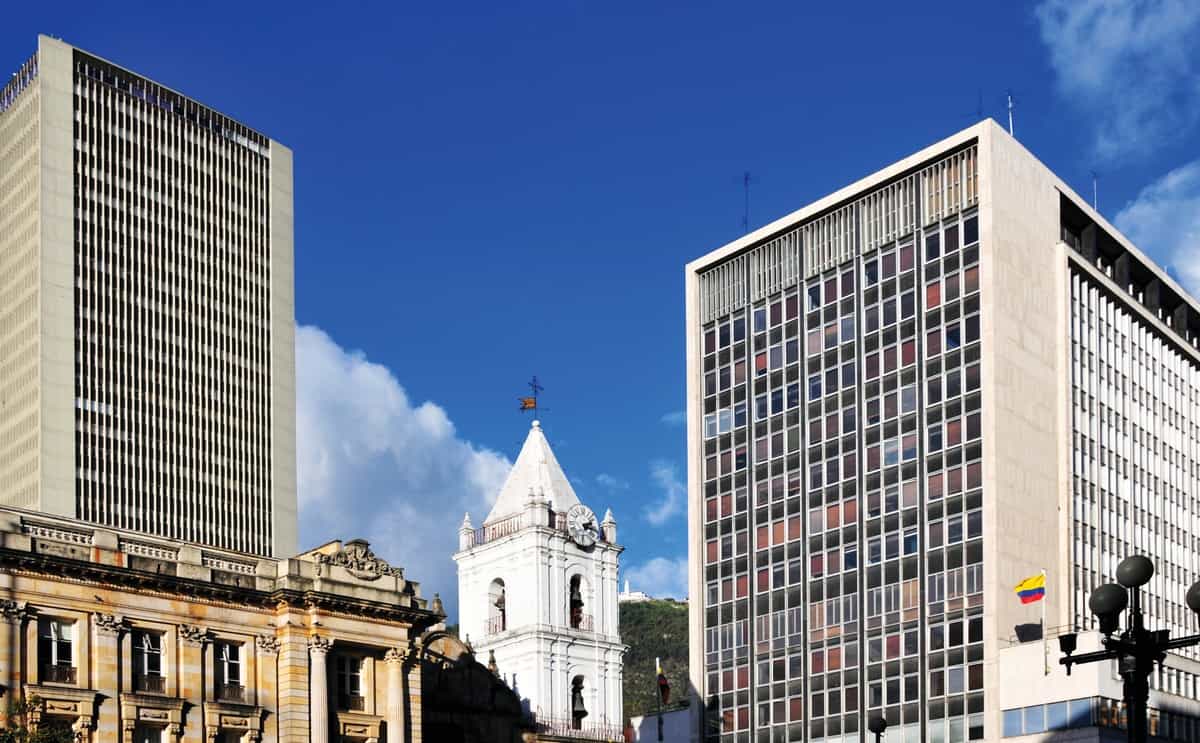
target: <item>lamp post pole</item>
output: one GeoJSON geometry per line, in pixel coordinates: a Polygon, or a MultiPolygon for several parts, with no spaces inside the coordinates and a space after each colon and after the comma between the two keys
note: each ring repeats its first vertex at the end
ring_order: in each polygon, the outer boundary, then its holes
{"type": "MultiPolygon", "coordinates": [[[[1168,650],[1192,646],[1200,644],[1200,633],[1172,639],[1169,630],[1147,630],[1141,606],[1140,587],[1149,582],[1154,572],[1153,562],[1143,556],[1132,556],[1122,561],[1117,569],[1117,584],[1105,584],[1095,589],[1089,601],[1089,608],[1099,621],[1103,650],[1076,655],[1077,635],[1073,633],[1061,635],[1059,641],[1063,656],[1060,661],[1070,675],[1072,665],[1110,660],[1118,660],[1118,670],[1123,680],[1123,695],[1128,717],[1128,743],[1145,743],[1148,735],[1147,710],[1149,695],[1149,677],[1156,663],[1161,667],[1168,650]],[[1130,609],[1125,628],[1119,635],[1113,636],[1119,628],[1121,614],[1126,608],[1130,609]]],[[[1186,602],[1193,612],[1200,614],[1200,581],[1187,591],[1186,602]]]]}
{"type": "Polygon", "coordinates": [[[882,736],[887,727],[887,722],[885,718],[880,715],[869,720],[868,725],[868,730],[875,735],[875,743],[882,743],[882,736]]]}

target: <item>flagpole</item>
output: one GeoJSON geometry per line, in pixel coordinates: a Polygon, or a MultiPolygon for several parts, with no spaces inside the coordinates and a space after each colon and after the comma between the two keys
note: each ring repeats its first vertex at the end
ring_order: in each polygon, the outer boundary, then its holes
{"type": "Polygon", "coordinates": [[[1046,676],[1050,675],[1049,656],[1046,620],[1046,603],[1047,603],[1045,582],[1047,571],[1043,568],[1041,572],[1043,579],[1043,594],[1041,602],[1041,622],[1043,646],[1044,674],[1046,676]]]}

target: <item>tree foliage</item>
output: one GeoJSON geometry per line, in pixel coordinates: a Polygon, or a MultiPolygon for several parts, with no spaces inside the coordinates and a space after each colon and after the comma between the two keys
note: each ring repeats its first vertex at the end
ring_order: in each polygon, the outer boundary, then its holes
{"type": "Polygon", "coordinates": [[[654,600],[634,603],[630,602],[620,604],[620,632],[623,643],[630,647],[625,657],[623,694],[625,719],[657,710],[657,677],[654,658],[661,658],[664,672],[671,686],[671,708],[688,698],[688,604],[666,600],[654,600]]]}
{"type": "Polygon", "coordinates": [[[7,722],[0,730],[0,743],[74,743],[75,737],[68,723],[64,720],[57,718],[44,718],[31,730],[31,714],[40,704],[38,697],[31,697],[27,700],[19,701],[11,705],[8,710],[7,722]]]}

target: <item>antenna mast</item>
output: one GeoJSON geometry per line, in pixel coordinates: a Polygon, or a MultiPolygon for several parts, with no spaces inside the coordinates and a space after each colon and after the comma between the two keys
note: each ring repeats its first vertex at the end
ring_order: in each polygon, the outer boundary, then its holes
{"type": "Polygon", "coordinates": [[[1014,103],[1011,91],[1009,91],[1007,97],[1007,103],[1009,126],[1009,131],[1010,135],[1015,137],[1013,119],[1014,103]]]}
{"type": "Polygon", "coordinates": [[[1098,172],[1094,171],[1090,171],[1093,183],[1093,209],[1098,212],[1098,172]]]}
{"type": "Polygon", "coordinates": [[[750,171],[746,170],[743,175],[744,201],[744,213],[742,223],[744,233],[749,233],[750,187],[753,181],[750,171]]]}

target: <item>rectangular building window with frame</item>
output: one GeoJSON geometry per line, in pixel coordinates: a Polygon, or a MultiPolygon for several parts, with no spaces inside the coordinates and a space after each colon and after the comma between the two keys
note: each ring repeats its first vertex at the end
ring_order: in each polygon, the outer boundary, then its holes
{"type": "Polygon", "coordinates": [[[39,638],[38,649],[42,680],[46,682],[72,684],[76,682],[73,653],[75,628],[74,623],[56,618],[42,618],[38,620],[39,638]]]}

